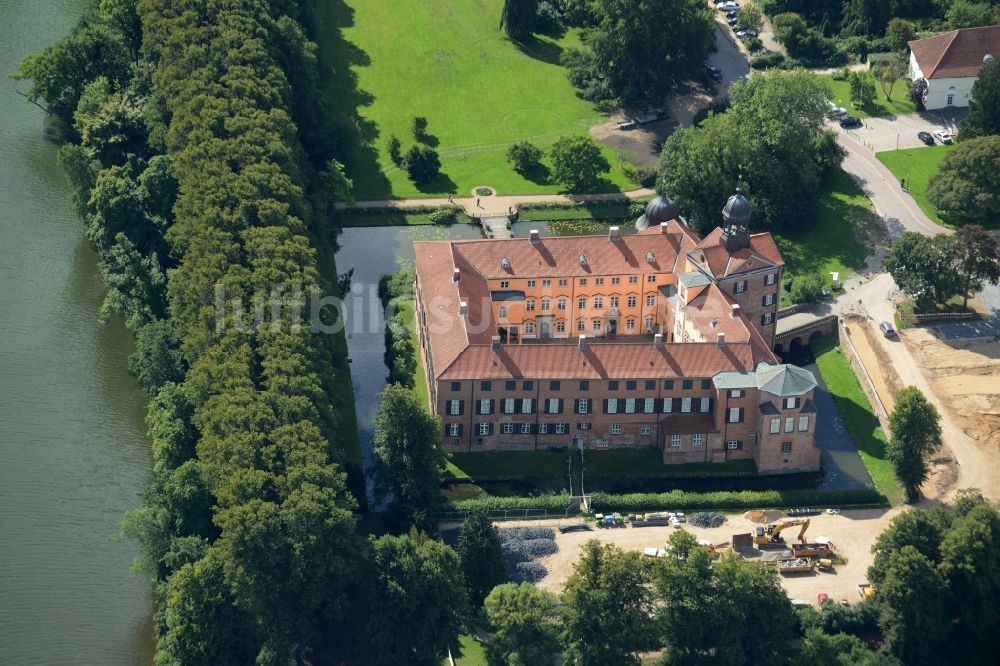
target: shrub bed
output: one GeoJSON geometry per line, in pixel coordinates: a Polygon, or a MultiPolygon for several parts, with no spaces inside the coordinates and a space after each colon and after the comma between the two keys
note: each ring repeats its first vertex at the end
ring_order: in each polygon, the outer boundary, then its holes
{"type": "Polygon", "coordinates": [[[874,487],[839,491],[802,490],[782,491],[752,491],[689,493],[678,491],[663,493],[645,493],[614,495],[597,493],[592,496],[591,506],[594,511],[640,512],[668,509],[739,509],[785,507],[810,505],[825,506],[868,504],[886,504],[885,498],[874,487]]]}
{"type": "Polygon", "coordinates": [[[564,511],[570,507],[570,499],[567,493],[530,497],[496,497],[492,496],[455,502],[449,508],[458,511],[468,511],[483,509],[490,511],[507,510],[546,510],[556,512],[564,511]]]}

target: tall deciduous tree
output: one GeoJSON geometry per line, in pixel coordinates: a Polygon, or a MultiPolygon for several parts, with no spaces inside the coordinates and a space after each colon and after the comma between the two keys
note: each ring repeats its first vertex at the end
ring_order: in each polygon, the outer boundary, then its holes
{"type": "Polygon", "coordinates": [[[478,608],[492,589],[506,580],[506,564],[498,532],[484,509],[471,513],[464,524],[459,538],[458,549],[470,601],[474,608],[478,608]]]}
{"type": "Polygon", "coordinates": [[[889,21],[886,30],[886,41],[893,50],[902,52],[907,46],[908,42],[915,38],[915,29],[912,23],[905,19],[896,17],[889,21]]]}
{"type": "Polygon", "coordinates": [[[749,31],[759,35],[764,23],[764,15],[759,5],[754,2],[749,2],[743,6],[738,16],[736,27],[737,30],[749,31]]]}
{"type": "Polygon", "coordinates": [[[556,181],[562,183],[569,192],[585,192],[595,188],[602,174],[610,171],[610,165],[592,138],[584,135],[563,136],[553,144],[550,150],[550,154],[553,164],[553,174],[556,181]]]}
{"type": "Polygon", "coordinates": [[[927,476],[927,458],[942,445],[940,419],[937,410],[916,387],[911,386],[903,389],[897,395],[894,409],[889,418],[890,424],[891,436],[887,449],[887,457],[893,465],[897,477],[904,487],[909,501],[915,501],[918,496],[918,488],[927,476]]]}
{"type": "Polygon", "coordinates": [[[873,563],[868,569],[868,579],[877,586],[884,580],[890,557],[905,545],[913,547],[931,562],[937,564],[941,561],[940,544],[951,523],[953,516],[947,511],[940,508],[926,511],[906,511],[895,517],[890,524],[876,539],[871,549],[874,556],[873,563]]]}
{"type": "Polygon", "coordinates": [[[579,666],[616,666],[639,663],[638,654],[655,647],[657,643],[651,615],[652,601],[643,572],[643,564],[637,552],[624,553],[615,546],[592,540],[584,545],[582,555],[564,589],[562,611],[564,627],[561,637],[567,663],[579,666]]]}
{"type": "Polygon", "coordinates": [[[505,30],[506,34],[515,42],[522,42],[529,38],[534,30],[536,18],[538,11],[538,0],[505,0],[501,17],[501,25],[505,30]]]}
{"type": "Polygon", "coordinates": [[[979,72],[978,77],[972,88],[969,104],[969,114],[961,127],[963,138],[991,135],[1000,135],[1000,53],[996,53],[991,61],[985,64],[979,72]]]}
{"type": "Polygon", "coordinates": [[[855,108],[863,108],[874,103],[876,96],[875,84],[871,73],[860,71],[851,71],[848,77],[850,99],[855,108]]]}
{"type": "Polygon", "coordinates": [[[916,232],[906,232],[896,241],[884,263],[884,267],[891,275],[902,291],[915,299],[920,306],[925,307],[945,301],[959,290],[961,283],[958,275],[955,270],[950,239],[943,235],[928,237],[916,232]]]}
{"type": "Polygon", "coordinates": [[[879,624],[890,647],[904,664],[931,663],[942,663],[947,660],[946,639],[950,624],[946,613],[948,600],[946,583],[932,563],[912,546],[903,546],[898,552],[891,554],[888,562],[885,579],[877,591],[882,609],[879,620],[879,624]]]}
{"type": "Polygon", "coordinates": [[[890,100],[894,87],[903,75],[904,71],[902,63],[895,59],[880,62],[874,72],[875,77],[879,82],[881,88],[887,99],[890,100]]]}
{"type": "Polygon", "coordinates": [[[377,666],[438,663],[449,645],[454,643],[467,609],[463,578],[458,557],[452,548],[415,533],[402,536],[385,536],[372,540],[371,578],[364,583],[369,592],[369,608],[366,638],[365,662],[377,666]]]}
{"type": "Polygon", "coordinates": [[[557,613],[558,599],[550,593],[528,583],[515,584],[507,583],[494,587],[485,601],[485,611],[493,630],[492,640],[487,647],[487,658],[490,666],[553,666],[559,653],[558,627],[554,617],[557,613]]]}
{"type": "Polygon", "coordinates": [[[379,405],[375,416],[373,438],[374,472],[376,495],[383,498],[391,495],[390,508],[405,529],[410,523],[428,530],[433,529],[433,513],[440,503],[440,484],[446,457],[439,446],[441,431],[439,420],[427,412],[414,392],[398,385],[388,385],[379,396],[379,405]]]}
{"type": "Polygon", "coordinates": [[[952,215],[966,221],[987,223],[994,219],[1000,207],[1000,135],[992,135],[963,141],[947,154],[941,164],[938,172],[930,177],[926,193],[928,200],[944,214],[952,215]]]}
{"type": "Polygon", "coordinates": [[[1000,243],[983,228],[977,225],[967,225],[960,228],[952,238],[952,247],[956,270],[965,285],[962,290],[965,305],[967,305],[970,292],[979,292],[986,282],[995,285],[1000,281],[1000,243]]]}

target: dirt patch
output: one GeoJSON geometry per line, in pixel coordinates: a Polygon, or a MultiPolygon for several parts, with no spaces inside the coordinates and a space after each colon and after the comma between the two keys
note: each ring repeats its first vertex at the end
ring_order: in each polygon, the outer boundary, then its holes
{"type": "MultiPolygon", "coordinates": [[[[872,562],[871,546],[877,536],[902,509],[888,510],[847,510],[838,515],[825,514],[812,517],[807,539],[822,535],[830,538],[836,553],[846,560],[846,564],[837,566],[833,573],[814,572],[781,577],[781,583],[790,598],[804,599],[816,605],[819,593],[825,593],[835,600],[846,599],[852,602],[859,600],[857,584],[867,579],[867,568],[872,562]]],[[[562,534],[555,536],[560,551],[538,561],[548,569],[549,574],[538,583],[539,587],[554,592],[560,592],[579,558],[583,544],[593,539],[614,544],[626,551],[639,551],[651,547],[662,548],[674,528],[667,527],[632,528],[621,527],[562,534]]],[[[757,524],[744,516],[728,516],[727,524],[721,527],[701,529],[685,524],[680,528],[719,547],[728,548],[733,534],[749,534],[757,524]]]]}
{"type": "Polygon", "coordinates": [[[763,524],[772,522],[788,517],[783,512],[776,510],[758,510],[747,511],[744,515],[745,519],[753,523],[763,524]]]}
{"type": "Polygon", "coordinates": [[[590,128],[589,132],[596,141],[612,148],[619,157],[632,163],[640,169],[650,169],[656,166],[664,141],[677,129],[677,122],[672,119],[667,119],[640,125],[632,130],[620,130],[616,127],[625,120],[625,114],[619,113],[614,115],[610,121],[590,128]]]}
{"type": "MultiPolygon", "coordinates": [[[[887,414],[891,413],[894,407],[894,386],[899,384],[899,379],[885,355],[879,348],[874,346],[868,327],[864,322],[844,319],[844,327],[862,363],[873,381],[875,390],[886,410],[887,414]],[[876,352],[877,348],[881,353],[876,352]]],[[[859,376],[859,380],[864,384],[865,379],[859,376]]]]}

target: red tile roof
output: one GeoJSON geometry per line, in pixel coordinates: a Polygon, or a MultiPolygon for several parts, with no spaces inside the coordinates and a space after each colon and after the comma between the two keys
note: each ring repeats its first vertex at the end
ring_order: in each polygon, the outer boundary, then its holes
{"type": "Polygon", "coordinates": [[[732,305],[737,302],[722,291],[715,283],[709,285],[690,301],[685,308],[686,315],[703,334],[708,342],[716,342],[718,333],[723,333],[727,343],[749,343],[756,361],[765,360],[770,363],[778,363],[776,358],[756,328],[742,312],[736,317],[732,316],[732,305]]]}
{"type": "Polygon", "coordinates": [[[712,415],[672,413],[659,420],[664,431],[671,434],[716,433],[720,431],[712,415]]]}
{"type": "Polygon", "coordinates": [[[689,257],[704,267],[715,277],[722,277],[760,268],[756,260],[761,260],[771,265],[780,266],[785,264],[771,233],[760,233],[749,235],[750,246],[731,254],[726,249],[722,240],[723,229],[717,227],[696,246],[697,250],[687,253],[689,257]],[[749,259],[755,259],[753,266],[746,265],[749,259]]]}
{"type": "Polygon", "coordinates": [[[1000,26],[990,26],[954,30],[925,39],[907,42],[925,78],[930,79],[976,77],[983,64],[983,59],[988,53],[1000,58],[1000,26]]]}

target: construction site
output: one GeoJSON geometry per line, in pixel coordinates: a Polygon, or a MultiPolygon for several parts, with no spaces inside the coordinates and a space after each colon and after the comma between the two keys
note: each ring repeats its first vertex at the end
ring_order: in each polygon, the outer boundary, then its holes
{"type": "Polygon", "coordinates": [[[545,524],[558,528],[556,534],[557,552],[539,560],[549,573],[537,583],[542,588],[556,593],[560,592],[579,558],[583,544],[592,539],[614,544],[623,550],[641,552],[650,557],[664,556],[667,539],[677,529],[689,531],[705,548],[715,552],[734,550],[747,560],[774,567],[789,598],[799,603],[819,604],[822,599],[851,603],[859,601],[866,588],[868,567],[872,562],[871,545],[890,519],[901,510],[866,509],[827,513],[817,509],[807,516],[790,516],[777,510],[751,511],[742,514],[726,515],[723,524],[715,527],[697,527],[681,514],[673,517],[684,519],[671,522],[669,513],[663,512],[667,519],[665,524],[641,525],[650,514],[637,521],[632,517],[622,516],[619,523],[613,517],[606,527],[598,527],[596,522],[579,519],[556,521],[530,521],[523,524],[537,525],[545,524]]]}

